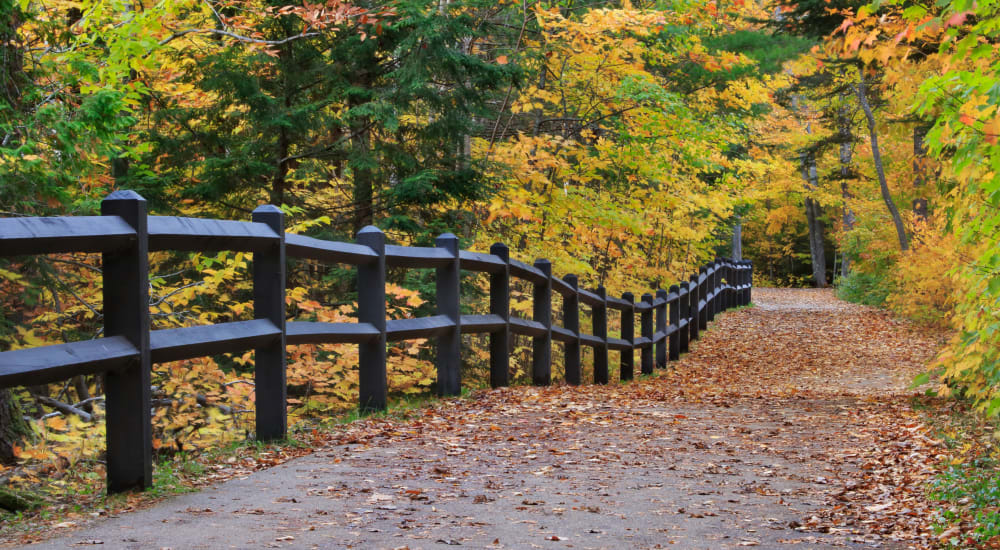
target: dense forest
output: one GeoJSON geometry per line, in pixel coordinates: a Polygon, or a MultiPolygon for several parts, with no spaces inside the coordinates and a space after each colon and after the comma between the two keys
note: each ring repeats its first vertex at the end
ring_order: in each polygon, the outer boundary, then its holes
{"type": "MultiPolygon", "coordinates": [[[[427,0],[286,2],[282,0],[52,0],[0,0],[0,216],[97,215],[101,199],[116,189],[135,189],[157,214],[244,220],[261,203],[281,206],[292,232],[349,242],[364,225],[375,224],[395,243],[426,245],[444,231],[457,234],[464,248],[482,250],[503,241],[519,259],[549,258],[557,274],[576,273],[587,286],[604,285],[610,294],[667,286],[715,256],[751,259],[757,286],[836,286],[839,295],[955,331],[929,372],[939,394],[969,400],[987,417],[1000,412],[1000,232],[1000,94],[994,3],[833,0],[645,0],[634,2],[427,0]]],[[[100,337],[102,311],[99,256],[55,255],[0,261],[0,351],[100,337]]],[[[205,449],[252,430],[252,357],[252,353],[156,365],[154,444],[164,453],[205,449]]],[[[65,384],[0,391],[0,459],[11,462],[64,460],[99,467],[103,389],[100,377],[79,377],[65,384]]],[[[164,328],[251,318],[252,306],[247,253],[155,254],[151,256],[150,305],[154,326],[164,328]]],[[[357,396],[356,347],[326,345],[291,347],[288,372],[291,418],[302,421],[351,407],[357,396]]],[[[355,291],[351,270],[301,262],[290,271],[288,318],[330,321],[353,319],[355,291]]],[[[432,352],[418,341],[391,347],[390,390],[398,396],[433,390],[432,352]]],[[[390,271],[390,312],[398,318],[433,312],[433,274],[390,271]]],[[[470,340],[469,379],[482,381],[481,346],[470,340]]],[[[484,279],[467,278],[468,293],[486,299],[484,279]]],[[[530,311],[530,288],[512,306],[530,311]]],[[[514,376],[525,377],[526,347],[514,376]]]]}

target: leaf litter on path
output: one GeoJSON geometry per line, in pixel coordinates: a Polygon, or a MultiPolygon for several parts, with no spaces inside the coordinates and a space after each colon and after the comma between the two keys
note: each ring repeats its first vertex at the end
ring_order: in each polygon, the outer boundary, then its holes
{"type": "Polygon", "coordinates": [[[333,432],[313,454],[195,495],[185,495],[155,508],[109,520],[129,527],[133,540],[161,546],[184,546],[169,507],[214,510],[214,514],[184,515],[185,529],[199,532],[201,545],[215,540],[247,545],[294,535],[296,544],[366,548],[431,548],[449,545],[502,548],[564,547],[585,548],[731,548],[763,546],[922,548],[933,544],[922,487],[942,451],[909,403],[915,392],[907,387],[939,345],[940,336],[914,327],[876,309],[839,302],[829,291],[754,289],[755,307],[722,314],[684,357],[659,376],[627,384],[505,388],[477,393],[471,399],[447,400],[406,421],[370,417],[333,432]],[[263,513],[251,518],[237,512],[249,506],[263,513]],[[251,532],[239,521],[253,521],[251,532]]]}

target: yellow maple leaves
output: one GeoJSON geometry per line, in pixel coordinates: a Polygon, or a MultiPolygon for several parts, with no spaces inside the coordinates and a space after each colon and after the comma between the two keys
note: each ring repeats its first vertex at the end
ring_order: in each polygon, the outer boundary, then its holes
{"type": "Polygon", "coordinates": [[[536,11],[542,34],[535,43],[541,52],[536,62],[550,78],[522,90],[514,102],[514,113],[534,122],[534,131],[524,131],[499,142],[475,140],[474,153],[496,167],[489,179],[500,182],[499,193],[482,208],[485,232],[480,237],[481,247],[499,239],[516,245],[523,257],[545,257],[555,262],[557,273],[578,273],[591,287],[601,282],[613,293],[672,282],[712,254],[716,227],[727,220],[739,195],[728,186],[758,171],[753,162],[734,161],[723,154],[728,137],[724,129],[706,119],[720,104],[746,109],[767,95],[767,86],[747,80],[732,83],[729,89],[718,91],[712,88],[684,97],[671,91],[671,83],[650,66],[694,62],[713,71],[749,62],[741,55],[729,52],[710,53],[693,34],[666,47],[646,39],[684,16],[669,10],[637,9],[627,4],[620,9],[592,9],[570,18],[556,9],[536,11]],[[729,170],[717,186],[705,184],[706,173],[729,170]]]}

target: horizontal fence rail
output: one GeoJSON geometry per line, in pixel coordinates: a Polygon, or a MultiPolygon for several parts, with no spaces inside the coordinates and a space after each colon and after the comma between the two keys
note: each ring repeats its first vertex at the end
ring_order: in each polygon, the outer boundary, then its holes
{"type": "Polygon", "coordinates": [[[105,331],[98,339],[0,353],[0,387],[43,384],[88,374],[105,373],[108,492],[112,493],[151,486],[152,442],[150,377],[152,364],[226,353],[255,350],[256,434],[261,441],[286,437],[286,345],[352,342],[359,345],[359,408],[366,412],[382,410],[387,406],[386,344],[391,341],[428,338],[436,343],[437,390],[442,395],[458,395],[461,390],[461,334],[489,334],[491,386],[508,385],[512,334],[532,337],[531,379],[538,386],[552,383],[552,340],[563,343],[565,382],[582,385],[581,346],[593,348],[593,383],[609,383],[609,352],[620,352],[620,379],[633,379],[635,350],[640,350],[639,371],[647,375],[679,358],[719,312],[751,303],[752,262],[718,259],[702,267],[686,281],[651,294],[608,296],[604,288],[582,289],[576,276],[553,277],[551,262],[543,259],[529,265],[510,258],[508,246],[495,243],[487,254],[462,250],[454,234],[441,235],[433,247],[407,247],[386,244],[384,234],[372,225],[359,231],[355,243],[332,242],[284,232],[284,214],[275,206],[260,206],[250,222],[147,216],[145,200],[133,191],[116,191],[102,201],[102,217],[0,218],[0,257],[71,252],[102,253],[105,331]],[[150,330],[148,253],[163,250],[196,251],[253,251],[254,320],[171,329],[150,330]],[[286,321],[285,295],[287,257],[357,266],[358,323],[286,321]],[[436,316],[391,320],[386,318],[386,271],[387,267],[426,268],[436,270],[436,316]],[[489,313],[463,316],[460,310],[460,278],[462,270],[489,274],[489,313]],[[531,320],[510,315],[511,277],[529,282],[534,290],[531,320]],[[621,314],[621,338],[608,336],[608,310],[621,314]],[[562,295],[563,327],[553,323],[552,292],[562,295]],[[580,325],[581,302],[591,309],[589,332],[580,325]]]}

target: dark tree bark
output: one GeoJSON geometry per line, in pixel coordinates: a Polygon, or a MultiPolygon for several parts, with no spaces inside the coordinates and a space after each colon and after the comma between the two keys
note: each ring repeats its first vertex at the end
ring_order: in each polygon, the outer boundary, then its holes
{"type": "MultiPolygon", "coordinates": [[[[24,70],[24,50],[17,31],[24,19],[16,3],[10,0],[0,0],[0,95],[0,107],[6,106],[7,109],[0,108],[0,116],[5,111],[16,117],[23,108],[21,102],[24,89],[29,83],[28,76],[24,70]]],[[[0,389],[0,462],[10,462],[14,460],[13,447],[25,437],[30,435],[30,430],[24,421],[19,404],[11,392],[6,389],[0,389]]],[[[12,138],[17,136],[6,136],[0,131],[0,142],[5,144],[12,138]]]]}
{"type": "Polygon", "coordinates": [[[0,463],[12,463],[15,459],[13,447],[31,434],[30,429],[23,418],[20,406],[13,394],[7,389],[0,389],[0,463]]]}
{"type": "Polygon", "coordinates": [[[863,76],[857,84],[856,90],[859,103],[865,115],[870,135],[873,158],[883,200],[894,223],[901,250],[905,252],[909,248],[908,239],[902,219],[889,190],[879,147],[876,123],[867,95],[867,85],[863,76]]]}
{"type": "MultiPolygon", "coordinates": [[[[850,117],[848,113],[847,100],[849,95],[846,91],[842,96],[843,103],[838,110],[837,120],[839,144],[839,155],[842,198],[844,202],[842,217],[843,228],[845,233],[852,230],[856,221],[855,215],[849,205],[849,200],[853,198],[850,192],[849,180],[853,178],[852,160],[853,154],[853,149],[850,117]]],[[[841,271],[841,277],[847,277],[850,273],[850,257],[842,250],[841,271]]]]}
{"type": "MultiPolygon", "coordinates": [[[[276,153],[276,170],[272,180],[269,195],[270,204],[280,207],[284,202],[284,197],[286,186],[286,179],[290,168],[289,163],[290,139],[288,130],[286,126],[282,126],[279,131],[276,153]]],[[[292,53],[292,48],[289,44],[285,44],[280,47],[278,56],[282,74],[282,91],[284,95],[284,106],[286,110],[286,116],[290,112],[293,100],[291,86],[289,79],[288,71],[293,70],[292,53]]]]}
{"type": "MultiPolygon", "coordinates": [[[[823,237],[824,229],[821,206],[809,196],[804,199],[807,218],[812,270],[814,285],[819,288],[825,288],[828,283],[826,275],[825,252],[823,237]]],[[[815,190],[818,186],[818,175],[814,153],[801,153],[802,174],[805,181],[807,192],[815,190]]]]}
{"type": "Polygon", "coordinates": [[[353,134],[352,143],[353,155],[355,159],[355,165],[353,171],[353,191],[354,213],[353,228],[355,233],[364,227],[373,223],[374,205],[374,178],[372,169],[367,166],[371,152],[370,134],[368,118],[362,117],[355,121],[351,129],[353,134]]]}
{"type": "MultiPolygon", "coordinates": [[[[913,151],[914,155],[913,164],[914,180],[913,185],[918,194],[921,192],[921,188],[927,183],[928,175],[927,165],[928,159],[926,141],[926,136],[930,128],[925,124],[919,124],[913,128],[913,151]]],[[[913,199],[912,207],[915,215],[918,220],[926,220],[928,213],[928,202],[926,197],[919,196],[913,199]]]]}
{"type": "Polygon", "coordinates": [[[83,410],[89,413],[93,413],[93,407],[89,400],[91,396],[89,391],[89,387],[86,376],[82,375],[74,377],[73,382],[74,388],[77,395],[77,401],[84,403],[83,410]]]}
{"type": "Polygon", "coordinates": [[[279,137],[277,151],[277,168],[272,183],[272,187],[268,197],[271,204],[279,207],[283,204],[286,185],[286,180],[289,169],[289,163],[287,159],[289,155],[290,146],[290,142],[287,129],[282,128],[279,133],[279,137]]]}
{"type": "Polygon", "coordinates": [[[732,242],[732,259],[737,260],[742,260],[742,220],[740,216],[736,216],[733,227],[732,242]]]}
{"type": "Polygon", "coordinates": [[[3,95],[3,101],[9,105],[12,112],[20,111],[22,91],[27,79],[24,70],[24,52],[17,31],[22,22],[21,12],[11,0],[0,0],[0,91],[3,95]]]}
{"type": "MultiPolygon", "coordinates": [[[[372,122],[370,116],[357,116],[352,118],[349,128],[352,134],[351,142],[352,170],[353,184],[352,188],[354,212],[352,224],[355,232],[374,223],[374,206],[375,184],[374,172],[372,168],[372,122]]],[[[354,86],[360,90],[369,90],[373,88],[375,75],[367,69],[378,66],[374,53],[365,54],[366,60],[358,60],[354,65],[357,69],[354,78],[354,86]]],[[[365,105],[367,99],[363,93],[355,93],[348,96],[348,104],[351,110],[365,105]]]]}

